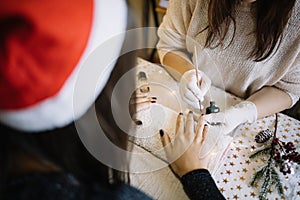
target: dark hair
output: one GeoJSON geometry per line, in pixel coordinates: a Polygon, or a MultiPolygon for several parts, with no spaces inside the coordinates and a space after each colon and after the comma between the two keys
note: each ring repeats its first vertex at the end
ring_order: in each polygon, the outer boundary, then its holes
{"type": "MultiPolygon", "coordinates": [[[[281,1],[283,0],[257,0],[254,4],[256,9],[255,13],[256,19],[256,41],[254,49],[249,57],[253,57],[255,61],[260,61],[264,60],[270,56],[276,47],[276,51],[281,40],[284,29],[291,15],[292,8],[293,8],[296,0],[281,1]]],[[[231,21],[232,21],[234,25],[234,29],[233,38],[235,33],[235,10],[236,6],[240,3],[240,0],[210,0],[208,8],[208,25],[206,28],[208,31],[205,47],[214,48],[221,45],[228,31],[229,26],[231,21]],[[216,40],[218,41],[217,45],[213,46],[212,44],[216,40]]]]}
{"type": "MultiPolygon", "coordinates": [[[[127,173],[111,169],[112,174],[109,174],[109,168],[97,160],[90,154],[82,143],[79,137],[74,123],[59,129],[49,131],[34,133],[26,133],[12,129],[4,125],[0,124],[1,139],[0,146],[0,170],[1,174],[0,181],[0,190],[4,188],[6,181],[18,175],[19,164],[18,159],[23,155],[28,155],[33,158],[41,161],[46,160],[56,165],[65,172],[72,173],[81,177],[85,177],[91,180],[96,181],[108,186],[123,182],[130,182],[127,173]]],[[[112,89],[116,82],[129,67],[133,67],[135,63],[135,53],[131,52],[120,57],[116,65],[106,86],[95,102],[95,106],[97,113],[98,120],[105,134],[114,144],[123,149],[127,149],[127,134],[120,130],[116,124],[113,117],[110,104],[112,89]]],[[[118,156],[111,155],[112,160],[118,156]]],[[[123,165],[127,164],[125,159],[123,165]]],[[[125,100],[120,97],[120,101],[125,100]]]]}

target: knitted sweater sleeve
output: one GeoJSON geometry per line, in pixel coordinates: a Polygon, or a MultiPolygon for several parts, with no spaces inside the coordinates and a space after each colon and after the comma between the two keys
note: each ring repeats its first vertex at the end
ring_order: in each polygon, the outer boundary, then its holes
{"type": "MultiPolygon", "coordinates": [[[[297,56],[291,64],[292,65],[289,69],[288,73],[285,74],[274,86],[286,92],[290,97],[292,101],[292,103],[291,107],[299,100],[300,96],[300,47],[297,48],[299,49],[295,49],[299,51],[297,56]]],[[[300,36],[299,39],[298,44],[300,44],[300,36]]]]}
{"type": "Polygon", "coordinates": [[[159,41],[157,45],[158,53],[160,58],[161,64],[166,53],[171,51],[176,54],[190,62],[190,57],[186,50],[186,34],[192,15],[193,1],[189,0],[181,1],[183,0],[169,0],[167,12],[163,19],[163,20],[158,30],[159,41]]]}
{"type": "Polygon", "coordinates": [[[286,92],[290,97],[292,101],[292,106],[299,100],[300,96],[300,37],[299,30],[300,26],[299,22],[300,18],[300,11],[299,13],[300,5],[300,0],[296,0],[293,11],[285,31],[282,47],[280,48],[285,49],[285,53],[283,58],[285,65],[288,70],[280,80],[280,81],[275,84],[275,88],[276,87],[286,92]]]}
{"type": "Polygon", "coordinates": [[[223,200],[225,199],[223,195],[222,195],[210,174],[207,169],[199,169],[190,172],[184,175],[181,179],[181,181],[183,185],[184,190],[188,196],[191,200],[223,200]]]}

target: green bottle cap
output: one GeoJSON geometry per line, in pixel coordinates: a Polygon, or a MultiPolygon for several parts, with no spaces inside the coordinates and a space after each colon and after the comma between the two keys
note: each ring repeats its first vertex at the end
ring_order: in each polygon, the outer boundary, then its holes
{"type": "Polygon", "coordinates": [[[220,108],[215,105],[215,101],[210,101],[210,106],[206,108],[206,114],[214,113],[218,113],[220,110],[220,108]]]}

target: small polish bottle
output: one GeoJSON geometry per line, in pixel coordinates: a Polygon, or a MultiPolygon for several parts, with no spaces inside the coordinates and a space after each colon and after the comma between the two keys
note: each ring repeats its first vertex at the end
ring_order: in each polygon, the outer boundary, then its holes
{"type": "Polygon", "coordinates": [[[206,108],[206,114],[214,113],[218,113],[220,110],[220,108],[215,105],[215,101],[210,101],[210,106],[206,108]]]}
{"type": "Polygon", "coordinates": [[[141,93],[148,93],[150,91],[149,84],[147,78],[146,73],[142,71],[141,70],[138,74],[139,89],[141,93]]]}

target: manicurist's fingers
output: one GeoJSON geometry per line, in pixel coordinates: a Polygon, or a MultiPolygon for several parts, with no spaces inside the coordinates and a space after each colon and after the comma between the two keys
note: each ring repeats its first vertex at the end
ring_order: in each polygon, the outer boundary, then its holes
{"type": "Polygon", "coordinates": [[[185,98],[192,102],[196,102],[200,100],[202,100],[196,95],[198,94],[194,93],[195,92],[188,89],[185,93],[184,96],[185,98]]]}

